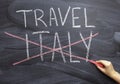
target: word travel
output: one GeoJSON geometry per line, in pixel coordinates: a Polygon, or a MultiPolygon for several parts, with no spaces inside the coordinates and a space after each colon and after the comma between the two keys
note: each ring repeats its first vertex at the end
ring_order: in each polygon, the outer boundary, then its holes
{"type": "MultiPolygon", "coordinates": [[[[33,21],[33,25],[35,25],[35,27],[42,27],[40,26],[44,27],[42,26],[46,27],[57,26],[55,27],[60,26],[64,26],[69,24],[65,22],[69,21],[70,24],[71,22],[71,27],[74,28],[81,28],[81,26],[85,27],[86,28],[95,28],[95,25],[91,24],[89,24],[88,19],[87,8],[76,7],[72,7],[70,6],[66,9],[68,10],[64,10],[60,8],[55,8],[51,7],[51,8],[45,10],[37,8],[35,9],[29,9],[25,10],[25,9],[18,10],[17,9],[16,14],[23,17],[23,21],[25,28],[27,27],[28,23],[32,18],[34,22],[33,21]],[[28,19],[31,18],[30,20],[28,19]],[[63,12],[64,11],[66,12],[63,12]],[[47,18],[49,19],[46,19],[47,18]],[[42,24],[39,24],[40,23],[42,24]]],[[[91,17],[89,14],[89,18],[91,17]]]]}

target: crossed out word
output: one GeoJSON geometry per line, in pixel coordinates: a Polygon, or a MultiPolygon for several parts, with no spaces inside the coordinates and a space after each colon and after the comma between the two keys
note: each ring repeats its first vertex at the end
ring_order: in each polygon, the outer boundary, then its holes
{"type": "MultiPolygon", "coordinates": [[[[4,32],[5,34],[11,37],[21,40],[26,42],[26,46],[27,58],[24,59],[16,62],[14,63],[13,64],[13,65],[17,65],[24,62],[28,61],[34,58],[41,57],[41,60],[43,60],[43,55],[47,54],[52,52],[52,62],[54,60],[54,56],[55,52],[60,53],[61,53],[62,57],[64,62],[66,62],[65,57],[64,59],[64,55],[67,56],[71,57],[70,58],[71,63],[72,62],[81,62],[77,60],[75,60],[73,61],[72,58],[75,58],[87,61],[88,62],[92,62],[90,63],[96,64],[96,62],[92,60],[90,60],[88,59],[90,46],[92,38],[98,35],[99,33],[92,34],[92,32],[91,32],[89,37],[83,38],[82,34],[80,32],[81,40],[71,43],[70,40],[70,35],[69,31],[68,34],[69,44],[62,47],[61,46],[59,43],[59,47],[60,48],[55,48],[56,40],[59,42],[60,42],[59,38],[58,37],[58,33],[55,33],[54,40],[54,47],[53,48],[43,45],[42,46],[42,41],[39,42],[41,43],[37,43],[30,40],[28,40],[28,34],[26,34],[26,38],[21,37],[7,32],[4,32]],[[75,45],[79,43],[81,43],[82,41],[87,49],[86,58],[79,56],[73,55],[71,52],[71,46],[75,45]],[[29,56],[28,45],[28,43],[30,43],[34,45],[38,46],[42,49],[43,48],[50,50],[48,51],[43,53],[41,50],[41,53],[33,56],[29,56]],[[69,53],[61,51],[63,50],[61,49],[68,48],[69,47],[69,53]],[[89,40],[88,46],[87,43],[84,41],[88,40],[89,40]]],[[[41,38],[41,34],[40,37],[41,38]]],[[[43,39],[39,39],[41,40],[43,39]]]]}

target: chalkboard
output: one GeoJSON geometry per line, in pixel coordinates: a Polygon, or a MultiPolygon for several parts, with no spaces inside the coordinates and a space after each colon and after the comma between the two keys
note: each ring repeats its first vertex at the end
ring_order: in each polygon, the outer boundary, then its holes
{"type": "Polygon", "coordinates": [[[120,42],[120,1],[118,0],[1,0],[0,3],[0,84],[116,84],[116,82],[111,79],[100,72],[92,62],[96,60],[104,59],[112,62],[116,70],[120,72],[120,42]]]}

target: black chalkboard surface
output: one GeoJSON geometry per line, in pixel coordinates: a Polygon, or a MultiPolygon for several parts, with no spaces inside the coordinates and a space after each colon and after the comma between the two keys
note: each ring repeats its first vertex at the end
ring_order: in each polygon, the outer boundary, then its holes
{"type": "Polygon", "coordinates": [[[118,72],[120,72],[120,42],[120,1],[118,0],[43,0],[1,0],[0,3],[0,84],[117,84],[114,81],[100,72],[91,61],[103,59],[111,61],[118,72]]]}

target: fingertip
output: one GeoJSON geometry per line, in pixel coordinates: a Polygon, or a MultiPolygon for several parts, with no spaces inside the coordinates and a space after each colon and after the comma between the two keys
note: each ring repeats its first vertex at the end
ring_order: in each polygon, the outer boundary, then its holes
{"type": "Polygon", "coordinates": [[[104,60],[98,60],[95,62],[102,62],[106,60],[104,60]]]}

